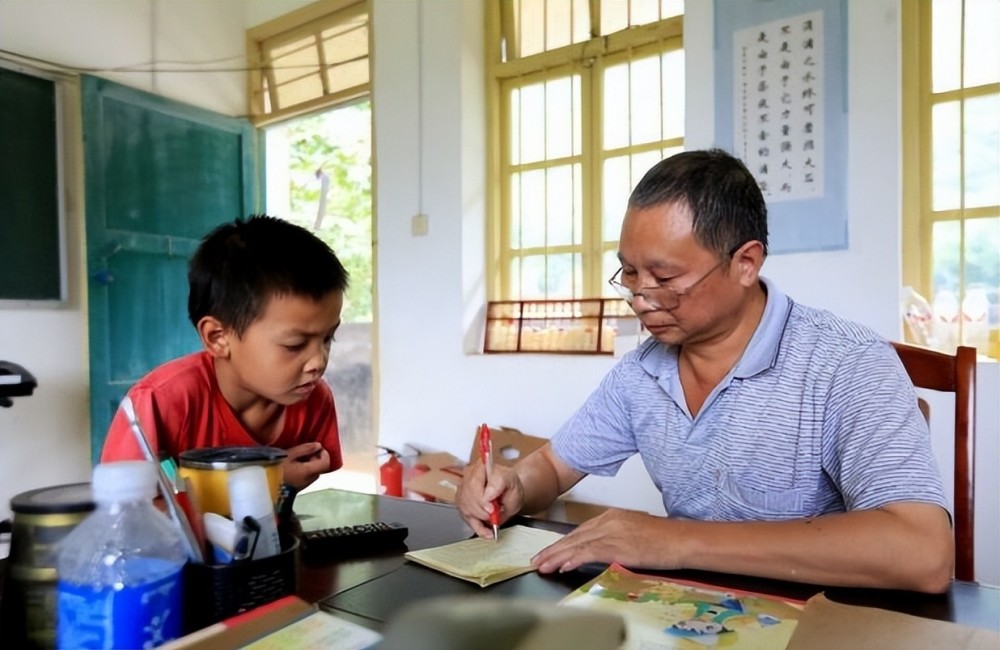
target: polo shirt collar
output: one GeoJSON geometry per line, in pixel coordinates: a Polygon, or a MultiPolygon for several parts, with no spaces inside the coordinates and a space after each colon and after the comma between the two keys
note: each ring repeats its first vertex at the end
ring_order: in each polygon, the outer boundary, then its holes
{"type": "Polygon", "coordinates": [[[793,301],[780,291],[772,281],[761,277],[767,295],[765,308],[760,321],[740,360],[733,371],[732,376],[736,378],[748,378],[774,367],[780,349],[780,345],[790,314],[793,301]]]}
{"type": "MultiPolygon", "coordinates": [[[[772,281],[760,277],[767,293],[765,307],[760,321],[742,357],[730,374],[730,378],[748,378],[772,368],[776,362],[782,339],[792,307],[793,301],[780,291],[772,281]]],[[[665,346],[650,337],[638,349],[639,364],[649,375],[658,378],[677,374],[678,364],[678,346],[665,346]]]]}

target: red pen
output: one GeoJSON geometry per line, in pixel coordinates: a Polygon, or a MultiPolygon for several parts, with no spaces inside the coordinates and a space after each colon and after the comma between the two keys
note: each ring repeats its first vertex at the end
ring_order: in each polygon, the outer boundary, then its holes
{"type": "MultiPolygon", "coordinates": [[[[487,482],[488,484],[492,476],[493,468],[493,455],[491,434],[488,426],[484,423],[480,427],[479,433],[481,458],[486,470],[487,482]]],[[[500,515],[501,507],[500,498],[495,498],[492,502],[493,507],[490,516],[490,521],[494,535],[494,542],[498,541],[499,527],[501,520],[500,515]]]]}

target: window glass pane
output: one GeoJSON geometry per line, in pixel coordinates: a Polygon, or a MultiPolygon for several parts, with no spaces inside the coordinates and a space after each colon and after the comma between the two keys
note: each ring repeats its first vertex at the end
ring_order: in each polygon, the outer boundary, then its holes
{"type": "Polygon", "coordinates": [[[312,46],[313,40],[306,41],[306,46],[302,48],[303,42],[296,43],[294,47],[282,48],[280,54],[277,49],[272,52],[273,59],[272,63],[273,67],[271,73],[277,84],[281,85],[286,82],[300,78],[304,76],[315,78],[318,71],[318,53],[316,47],[312,46]]]}
{"type": "Polygon", "coordinates": [[[572,40],[572,3],[568,0],[547,0],[545,24],[546,28],[545,50],[550,50],[571,44],[572,40]]]}
{"type": "MultiPolygon", "coordinates": [[[[509,194],[510,192],[509,205],[509,224],[510,222],[509,235],[510,239],[508,245],[510,249],[516,250],[521,248],[520,242],[522,226],[523,221],[521,211],[521,187],[519,174],[513,174],[510,179],[509,194]]],[[[512,282],[512,287],[517,285],[512,282]]]]}
{"type": "MultiPolygon", "coordinates": [[[[1000,292],[1000,216],[996,217],[971,219],[966,221],[966,297],[963,303],[963,312],[968,322],[975,329],[977,324],[994,328],[1000,326],[1000,312],[998,312],[998,300],[1000,292]]],[[[974,332],[972,336],[981,337],[987,332],[974,332]]],[[[980,348],[981,341],[977,340],[973,344],[980,348]]]]}
{"type": "Polygon", "coordinates": [[[512,229],[512,245],[515,249],[520,248],[540,247],[545,245],[545,216],[544,211],[546,204],[545,170],[535,170],[513,175],[512,188],[518,185],[519,193],[518,200],[520,219],[516,231],[512,229]]]}
{"type": "Polygon", "coordinates": [[[602,0],[601,5],[600,35],[607,35],[627,28],[629,24],[629,2],[626,0],[602,0]]]}
{"type": "Polygon", "coordinates": [[[327,64],[336,64],[367,57],[369,37],[367,28],[362,15],[350,25],[340,25],[333,29],[325,30],[320,36],[323,45],[324,59],[327,64]]]}
{"type": "Polygon", "coordinates": [[[661,0],[662,10],[662,19],[683,15],[684,11],[684,0],[661,0]]]}
{"type": "Polygon", "coordinates": [[[961,20],[962,3],[954,0],[935,0],[933,4],[932,19],[932,92],[939,92],[960,88],[961,20]]]}
{"type": "Polygon", "coordinates": [[[631,144],[640,144],[662,140],[662,124],[661,103],[662,99],[660,57],[655,56],[634,60],[630,67],[631,78],[630,87],[631,144]]]}
{"type": "Polygon", "coordinates": [[[589,0],[573,0],[573,12],[572,16],[573,26],[573,43],[586,42],[590,37],[590,21],[589,0]]]}
{"type": "Polygon", "coordinates": [[[629,123],[627,117],[629,113],[628,63],[610,66],[605,69],[603,79],[604,149],[617,149],[628,145],[629,123]]]}
{"type": "Polygon", "coordinates": [[[629,156],[620,156],[607,159],[604,164],[603,191],[603,207],[602,211],[603,219],[602,236],[605,241],[618,241],[620,234],[621,226],[627,204],[628,197],[633,187],[629,156]]]}
{"type": "Polygon", "coordinates": [[[509,145],[510,153],[510,162],[514,165],[520,164],[521,160],[520,145],[521,114],[518,108],[521,102],[520,89],[515,87],[510,91],[509,112],[509,121],[510,127],[509,131],[510,139],[509,145]]]}
{"type": "Polygon", "coordinates": [[[996,94],[969,99],[965,103],[965,182],[965,208],[1000,205],[1000,132],[1000,95],[996,94]]]}
{"type": "Polygon", "coordinates": [[[631,0],[631,13],[629,25],[640,25],[655,22],[660,19],[660,0],[631,0]]]}
{"type": "Polygon", "coordinates": [[[521,87],[519,103],[511,107],[520,115],[519,125],[521,129],[517,132],[512,131],[512,137],[519,139],[519,145],[521,156],[519,163],[523,164],[543,160],[545,156],[545,121],[537,118],[545,113],[545,87],[542,82],[521,87]]]}
{"type": "Polygon", "coordinates": [[[661,103],[663,114],[663,138],[677,138],[683,136],[685,115],[684,50],[675,50],[662,55],[663,77],[662,87],[663,95],[661,103]]]}
{"type": "Polygon", "coordinates": [[[297,80],[286,82],[277,86],[279,108],[285,108],[314,99],[323,95],[322,84],[318,75],[313,74],[297,80]]]}
{"type": "Polygon", "coordinates": [[[368,84],[369,80],[369,61],[365,59],[342,64],[327,69],[326,73],[328,93],[332,94],[360,86],[368,84]]]}
{"type": "Polygon", "coordinates": [[[578,78],[574,76],[551,80],[545,84],[545,124],[546,147],[545,158],[550,159],[578,155],[580,139],[575,127],[579,127],[580,100],[578,78]]]}
{"type": "Polygon", "coordinates": [[[958,342],[960,281],[960,222],[956,221],[934,223],[932,230],[932,305],[934,316],[932,331],[934,346],[952,351],[958,342]]]}
{"type": "Polygon", "coordinates": [[[684,66],[683,51],[679,50],[660,55],[656,55],[617,65],[609,66],[604,72],[604,149],[611,150],[627,146],[658,141],[665,138],[682,136],[684,125],[684,66]]]}
{"type": "Polygon", "coordinates": [[[516,0],[516,27],[519,38],[520,51],[515,54],[519,57],[524,57],[544,51],[545,47],[545,0],[516,0]]]}
{"type": "Polygon", "coordinates": [[[654,150],[626,156],[611,157],[605,161],[602,191],[603,202],[602,209],[602,236],[604,241],[617,241],[620,235],[621,227],[627,207],[628,199],[633,189],[649,169],[662,159],[683,151],[682,146],[660,150],[654,150]]]}
{"type": "Polygon", "coordinates": [[[1000,16],[1000,3],[996,0],[978,0],[965,3],[966,21],[966,51],[964,77],[964,87],[972,87],[1000,81],[1000,16]]]}
{"type": "Polygon", "coordinates": [[[511,260],[509,268],[509,277],[513,295],[518,298],[523,296],[521,277],[521,266],[522,260],[520,257],[516,257],[511,260]]]}
{"type": "Polygon", "coordinates": [[[959,183],[960,175],[960,119],[958,102],[948,102],[932,106],[932,178],[933,210],[957,209],[960,205],[959,183]]]}
{"type": "Polygon", "coordinates": [[[582,227],[582,199],[579,175],[580,169],[578,165],[551,167],[547,172],[546,202],[547,240],[545,244],[549,246],[570,245],[579,245],[582,241],[581,233],[582,227]]]}
{"type": "Polygon", "coordinates": [[[601,35],[607,35],[630,27],[652,23],[662,19],[683,14],[683,0],[601,0],[601,22],[600,29],[601,35]]]}
{"type": "Polygon", "coordinates": [[[512,261],[512,278],[519,277],[520,299],[541,299],[563,297],[578,297],[582,291],[580,264],[580,256],[575,254],[561,254],[559,255],[532,255],[512,261]],[[515,268],[520,261],[520,273],[516,274],[515,268]]]}

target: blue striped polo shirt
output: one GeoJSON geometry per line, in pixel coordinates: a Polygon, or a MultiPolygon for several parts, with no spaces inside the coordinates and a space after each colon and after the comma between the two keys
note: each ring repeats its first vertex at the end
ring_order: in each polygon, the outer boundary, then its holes
{"type": "Polygon", "coordinates": [[[551,439],[554,452],[571,467],[584,473],[612,477],[628,457],[638,453],[661,495],[670,516],[719,521],[794,519],[834,512],[875,508],[896,501],[930,502],[949,508],[932,452],[927,424],[917,407],[915,390],[890,343],[868,328],[821,310],[796,304],[764,278],[767,296],[764,314],[740,361],[709,395],[695,418],[688,411],[678,373],[678,349],[650,338],[619,360],[581,407],[551,439]]]}

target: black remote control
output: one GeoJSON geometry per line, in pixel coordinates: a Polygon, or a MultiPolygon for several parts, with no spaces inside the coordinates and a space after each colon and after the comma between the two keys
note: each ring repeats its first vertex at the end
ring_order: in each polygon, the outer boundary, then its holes
{"type": "Polygon", "coordinates": [[[374,522],[370,523],[308,531],[304,531],[301,536],[303,557],[308,560],[329,560],[377,553],[402,546],[408,534],[408,528],[400,523],[374,522]]]}

